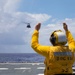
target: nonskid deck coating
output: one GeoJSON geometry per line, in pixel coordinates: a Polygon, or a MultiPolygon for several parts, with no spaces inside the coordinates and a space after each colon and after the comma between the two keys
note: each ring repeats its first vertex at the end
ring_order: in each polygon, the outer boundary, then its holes
{"type": "MultiPolygon", "coordinates": [[[[0,75],[45,75],[43,73],[45,68],[43,63],[0,63],[0,75]]],[[[75,67],[73,67],[73,70],[75,70],[75,67]]],[[[75,73],[75,72],[74,71],[74,73],[75,73]]]]}

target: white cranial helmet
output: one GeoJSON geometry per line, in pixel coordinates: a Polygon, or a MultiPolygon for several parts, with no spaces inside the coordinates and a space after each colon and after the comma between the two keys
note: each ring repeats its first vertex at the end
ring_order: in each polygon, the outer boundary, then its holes
{"type": "Polygon", "coordinates": [[[50,37],[50,40],[53,45],[59,45],[57,44],[61,45],[60,44],[64,45],[68,42],[67,41],[65,33],[60,30],[57,30],[53,32],[50,37]]]}

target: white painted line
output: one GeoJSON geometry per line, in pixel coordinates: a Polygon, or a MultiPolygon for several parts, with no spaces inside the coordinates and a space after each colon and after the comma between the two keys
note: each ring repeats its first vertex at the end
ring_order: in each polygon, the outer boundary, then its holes
{"type": "Polygon", "coordinates": [[[74,71],[73,73],[75,73],[74,71]]]}
{"type": "Polygon", "coordinates": [[[8,70],[8,68],[0,68],[0,70],[8,70]]]}
{"type": "Polygon", "coordinates": [[[0,64],[7,65],[5,64],[12,65],[19,65],[24,64],[29,65],[27,64],[33,65],[31,64],[35,65],[33,64],[37,65],[35,64],[39,65],[43,64],[44,66],[44,63],[11,63],[7,62],[9,63],[0,63],[0,64]]]}
{"type": "Polygon", "coordinates": [[[22,67],[20,68],[13,68],[16,69],[32,69],[30,68],[22,67]]]}
{"type": "Polygon", "coordinates": [[[32,63],[32,65],[40,65],[40,63],[32,63]]]}
{"type": "Polygon", "coordinates": [[[72,67],[73,70],[75,70],[75,67],[72,67]]]}
{"type": "Polygon", "coordinates": [[[45,69],[45,67],[39,67],[36,69],[45,69]]]}
{"type": "Polygon", "coordinates": [[[43,74],[36,74],[39,75],[45,75],[43,74]]]}

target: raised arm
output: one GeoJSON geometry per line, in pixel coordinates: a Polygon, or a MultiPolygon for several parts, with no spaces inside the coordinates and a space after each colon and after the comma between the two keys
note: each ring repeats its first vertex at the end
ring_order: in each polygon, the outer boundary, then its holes
{"type": "Polygon", "coordinates": [[[68,27],[66,23],[63,23],[63,27],[65,31],[68,43],[69,47],[69,49],[73,51],[74,53],[75,51],[75,41],[71,33],[68,29],[68,27]]]}
{"type": "Polygon", "coordinates": [[[39,44],[39,39],[38,41],[39,36],[39,32],[41,25],[41,23],[38,23],[35,27],[34,33],[32,34],[31,43],[31,47],[38,53],[46,57],[48,56],[48,50],[51,48],[48,46],[43,46],[39,44]]]}

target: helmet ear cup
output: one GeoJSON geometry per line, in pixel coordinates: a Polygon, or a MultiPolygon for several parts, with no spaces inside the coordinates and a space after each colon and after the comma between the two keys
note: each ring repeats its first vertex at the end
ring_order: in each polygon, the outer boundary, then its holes
{"type": "Polygon", "coordinates": [[[52,34],[50,38],[51,43],[54,45],[55,45],[56,37],[52,34]]]}

